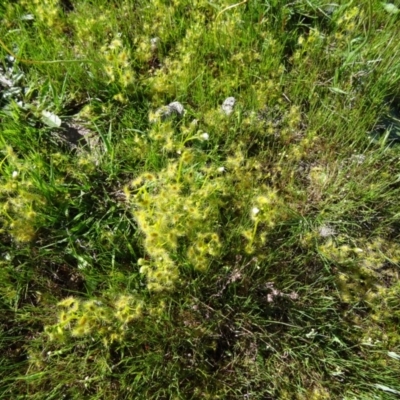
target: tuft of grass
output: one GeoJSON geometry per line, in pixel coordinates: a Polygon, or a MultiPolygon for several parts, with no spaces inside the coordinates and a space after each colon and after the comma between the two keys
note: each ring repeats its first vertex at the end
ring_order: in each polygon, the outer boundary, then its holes
{"type": "Polygon", "coordinates": [[[398,204],[400,167],[397,139],[400,71],[396,6],[373,0],[360,4],[320,0],[288,2],[176,0],[19,1],[0,5],[0,311],[0,399],[298,399],[392,399],[399,394],[400,357],[399,210],[398,204]],[[172,102],[179,112],[164,112],[172,102]],[[228,97],[231,109],[222,106],[228,97]]]}

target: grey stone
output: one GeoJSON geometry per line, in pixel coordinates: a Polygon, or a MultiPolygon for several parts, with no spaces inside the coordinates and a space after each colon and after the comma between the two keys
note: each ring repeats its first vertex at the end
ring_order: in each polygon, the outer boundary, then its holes
{"type": "Polygon", "coordinates": [[[170,117],[174,115],[181,117],[183,116],[185,111],[183,106],[181,103],[176,101],[171,103],[156,110],[155,115],[155,116],[149,121],[154,123],[159,120],[163,121],[170,117]]]}
{"type": "Polygon", "coordinates": [[[229,97],[225,99],[221,107],[223,112],[227,115],[228,115],[232,114],[236,100],[234,97],[229,97]]]}

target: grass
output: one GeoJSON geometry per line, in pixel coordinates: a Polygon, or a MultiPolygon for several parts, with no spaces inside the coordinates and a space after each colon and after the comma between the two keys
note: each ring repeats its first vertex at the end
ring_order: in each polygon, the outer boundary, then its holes
{"type": "Polygon", "coordinates": [[[332,3],[322,0],[300,1],[136,1],[18,1],[0,5],[1,110],[0,251],[0,399],[370,399],[393,399],[400,394],[400,376],[399,191],[400,161],[397,140],[400,71],[397,5],[377,1],[332,3]],[[182,104],[186,112],[163,118],[159,110],[174,101],[182,104]],[[222,112],[221,106],[228,96],[236,99],[231,113],[222,112]]]}

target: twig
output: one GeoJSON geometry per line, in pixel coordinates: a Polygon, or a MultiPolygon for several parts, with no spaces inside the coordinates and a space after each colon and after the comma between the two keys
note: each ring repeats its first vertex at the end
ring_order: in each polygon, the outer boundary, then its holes
{"type": "Polygon", "coordinates": [[[243,0],[242,2],[235,4],[229,6],[224,9],[217,14],[216,19],[217,20],[220,15],[226,11],[233,8],[238,6],[247,2],[247,0],[243,0]]]}

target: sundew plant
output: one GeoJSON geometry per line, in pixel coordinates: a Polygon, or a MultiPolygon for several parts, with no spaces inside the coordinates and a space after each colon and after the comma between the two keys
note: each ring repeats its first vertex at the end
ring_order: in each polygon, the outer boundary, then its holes
{"type": "Polygon", "coordinates": [[[101,400],[156,399],[352,400],[395,399],[400,395],[400,204],[400,5],[399,1],[255,0],[18,0],[1,2],[0,13],[0,399],[97,399],[101,400]]]}

